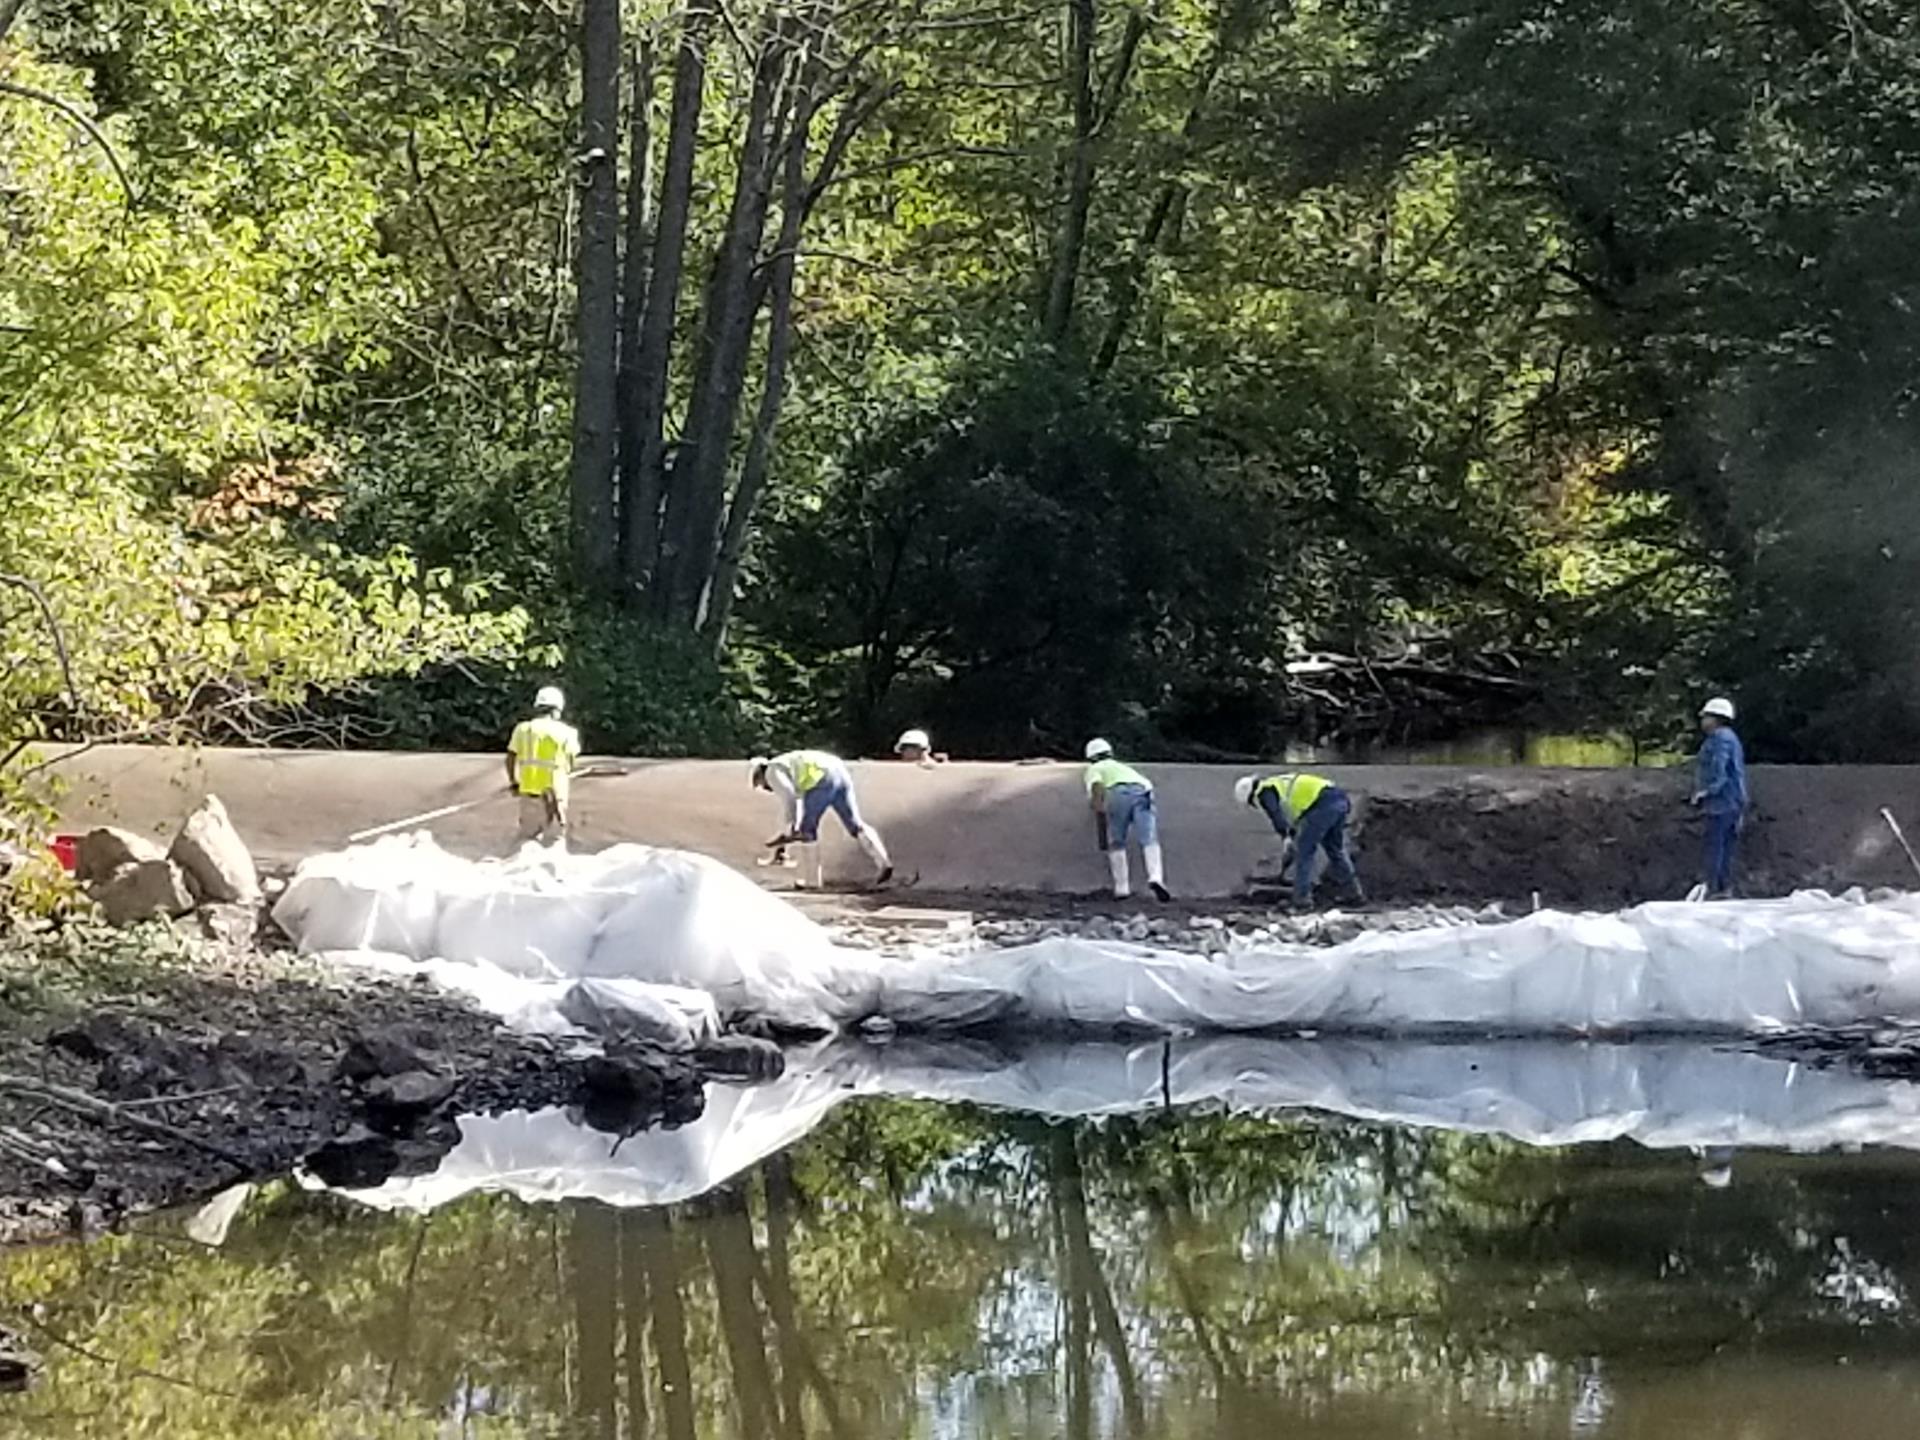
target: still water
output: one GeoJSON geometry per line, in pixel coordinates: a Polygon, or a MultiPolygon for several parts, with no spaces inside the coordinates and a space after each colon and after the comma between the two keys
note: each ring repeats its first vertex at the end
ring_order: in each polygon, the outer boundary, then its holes
{"type": "Polygon", "coordinates": [[[354,1199],[281,1184],[253,1192],[208,1247],[176,1217],[121,1237],[0,1257],[0,1305],[49,1361],[33,1394],[0,1400],[0,1428],[23,1435],[740,1437],[744,1440],[925,1437],[1338,1437],[1726,1437],[1730,1440],[1908,1440],[1920,1431],[1920,1356],[1911,1301],[1920,1278],[1920,1101],[1910,1088],[1683,1048],[1235,1045],[803,1062],[784,1086],[716,1093],[712,1121],[679,1137],[601,1135],[562,1111],[477,1128],[440,1170],[354,1199]],[[985,1074],[999,1078],[992,1106],[891,1097],[909,1084],[946,1095],[985,1074]],[[1764,1144],[1813,1142],[1849,1140],[1844,1150],[1797,1156],[1764,1144]],[[584,1194],[627,1199],[695,1191],[671,1204],[617,1206],[584,1194]],[[1046,1115],[1001,1108],[1023,1086],[1046,1115]]]}

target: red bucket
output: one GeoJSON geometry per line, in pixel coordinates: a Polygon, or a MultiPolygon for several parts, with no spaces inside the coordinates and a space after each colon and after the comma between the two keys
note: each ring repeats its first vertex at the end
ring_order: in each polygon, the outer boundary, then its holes
{"type": "Polygon", "coordinates": [[[77,848],[78,836],[69,834],[58,834],[53,837],[50,848],[54,856],[64,871],[70,874],[75,872],[77,861],[77,848]]]}

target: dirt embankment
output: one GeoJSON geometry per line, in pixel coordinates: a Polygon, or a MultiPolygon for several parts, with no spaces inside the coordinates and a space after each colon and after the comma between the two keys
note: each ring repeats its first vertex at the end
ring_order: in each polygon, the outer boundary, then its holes
{"type": "Polygon", "coordinates": [[[457,1139],[456,1115],[577,1104],[591,1124],[621,1133],[698,1117],[709,1074],[767,1071],[779,1058],[765,1043],[730,1036],[694,1055],[624,1044],[587,1056],[502,1030],[495,1021],[420,982],[392,980],[273,952],[190,943],[155,924],[123,935],[88,927],[36,938],[0,937],[0,1245],[92,1231],[142,1212],[196,1200],[239,1181],[284,1174],[298,1163],[329,1183],[362,1185],[431,1168],[457,1139]]]}

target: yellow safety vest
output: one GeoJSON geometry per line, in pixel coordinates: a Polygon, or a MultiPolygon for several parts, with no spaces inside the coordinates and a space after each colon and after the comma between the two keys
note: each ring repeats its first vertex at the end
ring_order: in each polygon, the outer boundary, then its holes
{"type": "Polygon", "coordinates": [[[1260,792],[1271,790],[1279,796],[1283,814],[1290,825],[1296,825],[1300,819],[1332,784],[1329,780],[1314,775],[1289,773],[1267,777],[1256,784],[1253,801],[1257,805],[1260,792]]]}
{"type": "Polygon", "coordinates": [[[542,716],[517,724],[510,739],[510,752],[515,761],[515,778],[519,794],[536,797],[557,791],[564,798],[571,769],[579,754],[579,737],[574,727],[547,716],[542,716]]]}
{"type": "Polygon", "coordinates": [[[839,765],[838,758],[826,752],[813,750],[799,750],[778,756],[772,763],[778,765],[793,777],[797,793],[803,796],[821,783],[831,769],[839,765]]]}
{"type": "Polygon", "coordinates": [[[1150,791],[1153,786],[1144,776],[1130,767],[1109,756],[1087,765],[1084,776],[1085,784],[1090,794],[1097,785],[1110,790],[1123,785],[1137,786],[1150,791]]]}

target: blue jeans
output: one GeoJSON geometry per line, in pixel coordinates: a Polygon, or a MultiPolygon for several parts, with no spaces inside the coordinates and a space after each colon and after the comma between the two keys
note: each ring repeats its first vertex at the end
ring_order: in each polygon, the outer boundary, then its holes
{"type": "Polygon", "coordinates": [[[1108,789],[1105,796],[1109,851],[1125,851],[1130,834],[1137,833],[1142,848],[1158,844],[1157,815],[1153,791],[1137,785],[1122,785],[1108,789]]]}
{"type": "Polygon", "coordinates": [[[1727,894],[1732,888],[1734,867],[1744,816],[1738,809],[1721,813],[1708,813],[1705,818],[1705,872],[1708,891],[1713,894],[1727,894]]]}
{"type": "Polygon", "coordinates": [[[1311,899],[1316,851],[1324,851],[1327,862],[1327,876],[1344,891],[1351,892],[1357,885],[1357,876],[1348,851],[1346,829],[1351,810],[1351,801],[1344,791],[1335,786],[1324,791],[1300,818],[1296,831],[1294,893],[1295,901],[1305,906],[1311,899]]]}
{"type": "Polygon", "coordinates": [[[860,816],[849,780],[843,776],[829,775],[803,796],[799,837],[806,843],[817,842],[820,822],[830,808],[838,815],[850,836],[858,838],[865,828],[860,816]]]}

